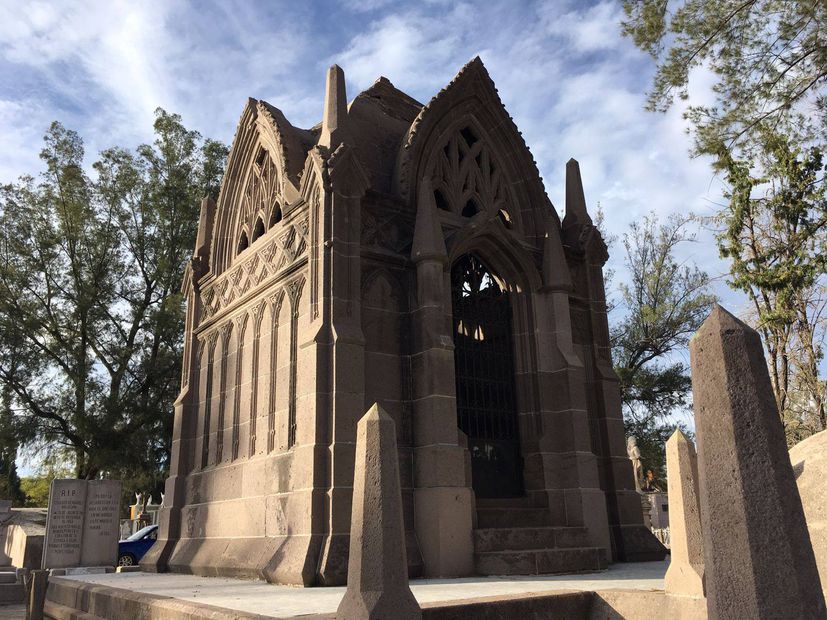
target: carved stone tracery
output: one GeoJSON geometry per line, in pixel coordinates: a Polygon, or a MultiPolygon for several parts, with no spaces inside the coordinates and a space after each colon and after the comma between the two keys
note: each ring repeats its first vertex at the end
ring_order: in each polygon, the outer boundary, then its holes
{"type": "Polygon", "coordinates": [[[255,161],[248,175],[241,203],[241,208],[239,216],[239,229],[235,239],[239,239],[237,253],[243,252],[250,244],[255,242],[265,231],[267,223],[280,220],[280,216],[274,217],[281,209],[282,198],[277,167],[264,147],[260,147],[255,161]],[[241,239],[247,240],[246,245],[241,239]]]}
{"type": "Polygon", "coordinates": [[[435,151],[431,165],[435,201],[438,208],[466,217],[472,217],[482,210],[493,215],[501,211],[510,224],[512,215],[509,210],[509,202],[499,166],[479,132],[470,126],[464,126],[453,134],[443,146],[435,151]]]}
{"type": "Polygon", "coordinates": [[[308,223],[306,217],[286,226],[283,233],[272,239],[254,253],[238,262],[212,282],[205,286],[202,296],[203,308],[202,321],[212,318],[222,310],[242,297],[264,281],[278,274],[305,254],[307,246],[308,223]]]}

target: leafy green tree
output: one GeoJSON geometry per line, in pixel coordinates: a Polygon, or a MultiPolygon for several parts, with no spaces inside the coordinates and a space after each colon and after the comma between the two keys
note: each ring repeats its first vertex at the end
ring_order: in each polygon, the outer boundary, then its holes
{"type": "Polygon", "coordinates": [[[67,478],[72,476],[73,471],[65,466],[60,460],[61,450],[49,452],[41,463],[38,471],[35,475],[22,478],[21,487],[25,495],[25,507],[39,507],[44,508],[48,506],[51,483],[55,478],[67,478]]]}
{"type": "Polygon", "coordinates": [[[690,70],[705,65],[715,76],[715,105],[692,105],[686,113],[694,125],[697,151],[717,156],[721,142],[731,148],[750,147],[754,134],[761,125],[796,133],[802,138],[824,137],[816,131],[815,112],[827,110],[827,4],[820,0],[624,0],[626,19],[622,25],[624,34],[631,37],[638,47],[652,55],[658,64],[648,103],[649,110],[665,111],[674,103],[675,98],[688,99],[690,70]]]}
{"type": "Polygon", "coordinates": [[[22,443],[58,444],[72,452],[76,477],[91,478],[103,472],[122,479],[149,477],[159,486],[169,457],[173,403],[179,385],[183,328],[183,299],[179,291],[183,268],[193,245],[201,196],[217,193],[227,148],[184,127],[179,116],[157,110],[154,144],[140,146],[135,153],[119,148],[107,149],[93,165],[94,177],[85,172],[83,142],[77,134],[54,122],[46,135],[41,157],[46,168],[37,180],[28,176],[0,189],[0,385],[11,393],[17,415],[16,434],[22,443]]]}
{"type": "Polygon", "coordinates": [[[0,403],[0,499],[11,499],[14,505],[20,506],[25,500],[25,495],[20,486],[20,479],[17,473],[16,461],[17,457],[17,439],[14,432],[14,421],[10,394],[7,390],[2,395],[2,403],[0,403]]]}
{"type": "Polygon", "coordinates": [[[690,406],[691,384],[688,367],[680,357],[691,337],[708,314],[716,298],[711,294],[708,275],[696,267],[679,262],[675,254],[678,247],[695,239],[686,229],[692,218],[675,214],[661,224],[654,213],[633,224],[623,237],[628,283],[619,285],[620,307],[624,313],[623,318],[612,326],[612,351],[615,370],[619,378],[627,434],[636,436],[645,466],[664,472],[664,441],[678,425],[670,417],[690,406]]]}
{"type": "Polygon", "coordinates": [[[821,149],[795,147],[786,136],[767,130],[763,134],[759,159],[738,160],[727,150],[721,150],[721,160],[730,188],[727,194],[729,204],[719,217],[722,230],[717,239],[721,255],[730,259],[731,284],[746,293],[753,305],[756,322],[765,344],[776,403],[791,444],[827,427],[827,382],[819,376],[825,333],[825,268],[827,264],[827,190],[824,183],[825,166],[821,149]]]}

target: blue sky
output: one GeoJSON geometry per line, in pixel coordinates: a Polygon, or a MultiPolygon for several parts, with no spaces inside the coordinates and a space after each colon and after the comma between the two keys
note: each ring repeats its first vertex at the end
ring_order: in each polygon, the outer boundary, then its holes
{"type": "MultiPolygon", "coordinates": [[[[131,146],[150,140],[153,111],[157,106],[182,114],[185,124],[210,137],[230,142],[247,97],[263,98],[283,110],[294,125],[309,127],[321,119],[325,68],[335,62],[345,69],[349,99],[382,75],[424,104],[471,58],[480,54],[540,167],[551,201],[563,213],[565,162],[572,156],[580,161],[588,206],[603,205],[608,227],[618,235],[647,212],[711,214],[721,199],[722,181],[713,175],[707,161],[688,157],[690,142],[679,107],[664,115],[644,111],[645,93],[654,71],[653,61],[620,35],[621,3],[617,0],[590,3],[573,1],[397,2],[390,0],[347,0],[340,2],[182,2],[178,1],[26,2],[0,0],[0,182],[10,182],[21,174],[38,171],[42,135],[52,120],[59,120],[84,136],[90,164],[99,150],[114,145],[131,146]]],[[[681,251],[716,277],[725,272],[710,234],[701,230],[698,241],[681,251]]],[[[690,84],[694,101],[709,101],[713,76],[701,69],[693,73],[690,84]]],[[[730,308],[740,313],[745,304],[718,277],[715,287],[730,308]]],[[[619,244],[614,248],[612,265],[619,268],[623,256],[619,244]]]]}

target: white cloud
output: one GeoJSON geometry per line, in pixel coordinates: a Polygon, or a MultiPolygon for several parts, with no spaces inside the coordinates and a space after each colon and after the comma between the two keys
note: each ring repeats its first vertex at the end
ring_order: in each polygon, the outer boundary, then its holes
{"type": "Polygon", "coordinates": [[[415,92],[438,89],[459,67],[452,67],[453,61],[460,52],[463,32],[451,25],[472,19],[471,8],[464,4],[458,4],[445,14],[435,15],[424,14],[422,10],[390,15],[370,24],[366,32],[355,35],[342,52],[334,54],[333,60],[345,69],[348,79],[355,84],[358,90],[366,88],[381,75],[386,76],[400,88],[415,92]]]}
{"type": "MultiPolygon", "coordinates": [[[[612,0],[587,5],[577,2],[549,2],[527,5],[507,2],[411,3],[375,0],[335,8],[293,3],[258,4],[236,1],[190,5],[181,2],[31,3],[25,11],[0,0],[0,58],[23,86],[0,88],[0,138],[14,147],[0,154],[0,173],[5,180],[36,165],[40,136],[54,117],[80,130],[92,152],[115,143],[131,145],[151,138],[152,110],[160,105],[183,114],[185,122],[212,137],[229,140],[247,96],[266,98],[298,125],[310,126],[320,119],[325,67],[335,61],[345,69],[352,97],[382,75],[419,100],[426,102],[473,56],[480,53],[537,162],[553,203],[563,212],[565,163],[571,156],[580,160],[587,198],[592,208],[602,203],[610,229],[621,232],[647,212],[709,212],[711,203],[720,199],[720,181],[712,177],[707,161],[689,159],[690,140],[679,107],[664,115],[644,112],[645,94],[653,72],[652,61],[620,35],[621,8],[612,0]]],[[[702,67],[692,73],[693,101],[711,102],[714,77],[702,67]]],[[[712,272],[724,269],[707,233],[698,256],[712,272]]],[[[612,263],[621,259],[618,247],[612,263]]]]}

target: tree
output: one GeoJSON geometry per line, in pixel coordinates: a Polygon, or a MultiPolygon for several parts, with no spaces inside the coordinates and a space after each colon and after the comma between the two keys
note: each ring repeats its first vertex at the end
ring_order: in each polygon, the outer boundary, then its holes
{"type": "Polygon", "coordinates": [[[802,148],[793,146],[785,136],[765,130],[759,159],[754,161],[737,160],[728,150],[721,150],[721,160],[730,188],[726,195],[730,203],[718,218],[721,228],[718,243],[721,255],[731,260],[731,284],[746,293],[753,305],[756,323],[765,344],[776,403],[791,444],[827,427],[827,382],[819,376],[825,333],[825,268],[827,264],[827,189],[824,184],[825,165],[819,147],[802,148]]]}
{"type": "Polygon", "coordinates": [[[0,402],[0,499],[11,499],[14,505],[22,505],[25,500],[25,494],[21,488],[21,482],[17,472],[16,462],[17,456],[17,441],[14,432],[10,393],[6,390],[2,394],[2,402],[0,402]]]}
{"type": "Polygon", "coordinates": [[[56,443],[72,451],[76,477],[91,478],[104,471],[122,478],[149,477],[159,486],[169,457],[173,401],[178,391],[183,335],[183,298],[179,291],[183,268],[194,244],[200,197],[217,193],[227,148],[183,127],[180,116],[157,110],[154,144],[140,146],[135,153],[116,147],[103,152],[93,166],[94,178],[85,173],[83,142],[77,134],[54,122],[46,135],[41,156],[46,168],[37,182],[29,176],[0,190],[0,385],[10,392],[16,412],[15,430],[22,443],[56,443]]]}
{"type": "Polygon", "coordinates": [[[51,483],[54,479],[71,477],[73,471],[65,466],[62,460],[63,450],[47,450],[46,456],[42,459],[38,470],[35,475],[22,478],[21,487],[25,495],[25,507],[39,507],[44,508],[48,506],[51,483]]]}
{"type": "Polygon", "coordinates": [[[818,373],[823,356],[825,308],[825,240],[827,236],[824,214],[825,178],[822,162],[827,124],[827,4],[822,0],[626,0],[623,30],[639,48],[653,55],[658,65],[647,108],[663,112],[672,106],[676,97],[688,99],[690,69],[704,65],[716,76],[714,106],[690,105],[685,114],[693,127],[696,154],[712,155],[714,168],[724,173],[730,186],[729,202],[714,219],[719,229],[718,247],[723,257],[730,259],[730,285],[747,293],[753,305],[755,326],[763,336],[777,404],[791,443],[827,427],[825,416],[825,379],[818,373]]]}
{"type": "Polygon", "coordinates": [[[626,315],[612,327],[612,351],[615,370],[620,380],[621,396],[627,433],[636,435],[645,464],[662,472],[665,455],[663,443],[678,425],[669,418],[672,414],[689,407],[691,382],[686,364],[675,356],[685,349],[691,337],[708,314],[716,298],[710,293],[708,275],[696,267],[678,262],[675,253],[679,246],[695,238],[685,231],[692,217],[673,215],[661,224],[654,213],[635,223],[623,237],[628,283],[619,285],[620,305],[626,315]]]}
{"type": "Polygon", "coordinates": [[[688,99],[689,71],[703,64],[718,78],[713,88],[716,98],[715,106],[698,105],[689,107],[687,115],[694,125],[697,152],[717,156],[721,143],[731,149],[750,148],[754,133],[762,126],[797,134],[802,140],[817,137],[814,120],[820,111],[824,123],[827,109],[827,5],[821,0],[624,0],[626,19],[622,25],[624,34],[632,38],[637,46],[651,55],[659,63],[647,104],[650,110],[666,111],[676,98],[688,99]]]}

